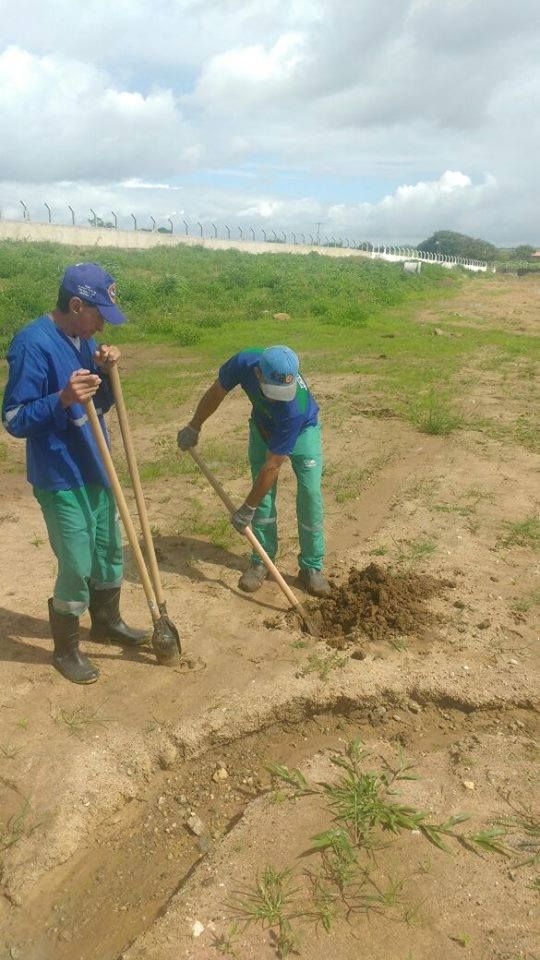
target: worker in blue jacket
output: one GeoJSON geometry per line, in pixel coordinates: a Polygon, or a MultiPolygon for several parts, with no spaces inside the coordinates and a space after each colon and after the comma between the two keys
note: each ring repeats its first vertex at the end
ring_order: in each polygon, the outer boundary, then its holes
{"type": "Polygon", "coordinates": [[[102,343],[98,348],[93,336],[103,330],[105,321],[118,325],[126,319],[116,304],[115,279],[97,264],[86,262],[67,267],[61,282],[56,308],[32,321],[15,335],[8,350],[9,375],[2,407],[2,423],[12,436],[26,439],[27,476],[43,512],[50,542],[58,561],[58,573],[53,596],[49,601],[49,620],[54,643],[53,664],[68,679],[76,683],[94,683],[100,671],[79,649],[79,617],[89,608],[93,637],[134,647],[144,642],[148,633],[127,627],[120,614],[120,591],[123,574],[123,552],[117,512],[109,483],[85,410],[84,402],[93,397],[105,437],[108,433],[103,416],[114,402],[106,370],[121,357],[117,347],[102,343]]]}
{"type": "MultiPolygon", "coordinates": [[[[177,441],[181,451],[196,446],[202,425],[218,409],[229,392],[239,385],[251,403],[248,455],[252,474],[252,486],[244,502],[231,516],[232,525],[241,533],[251,524],[254,534],[271,558],[275,560],[278,544],[276,497],[278,476],[282,464],[289,458],[297,481],[296,509],[299,544],[299,582],[311,595],[322,597],[329,595],[330,586],[322,570],[325,550],[321,483],[323,460],[318,405],[300,373],[298,357],[289,346],[276,345],[267,348],[257,347],[245,349],[231,357],[220,367],[218,377],[202,397],[190,422],[178,432],[177,441]]],[[[257,553],[253,552],[249,567],[241,576],[238,586],[246,592],[255,592],[262,586],[267,572],[257,553]]]]}

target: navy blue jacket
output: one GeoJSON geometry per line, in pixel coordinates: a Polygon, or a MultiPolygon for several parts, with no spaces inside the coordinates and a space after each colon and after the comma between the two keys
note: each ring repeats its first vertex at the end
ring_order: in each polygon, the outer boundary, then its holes
{"type": "Polygon", "coordinates": [[[48,315],[42,315],[17,333],[11,343],[8,351],[9,375],[2,407],[2,422],[12,436],[26,439],[27,453],[27,478],[35,487],[52,490],[70,489],[91,483],[109,486],[108,479],[83,406],[76,403],[64,410],[60,401],[60,392],[67,384],[72,373],[81,367],[100,375],[102,382],[94,398],[103,431],[107,435],[103,414],[112,406],[113,398],[108,380],[97,367],[92,355],[98,346],[93,339],[80,341],[80,349],[62,332],[48,315]]]}

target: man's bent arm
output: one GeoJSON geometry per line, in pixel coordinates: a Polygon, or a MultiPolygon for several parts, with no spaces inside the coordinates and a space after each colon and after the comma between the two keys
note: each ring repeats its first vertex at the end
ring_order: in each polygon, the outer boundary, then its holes
{"type": "Polygon", "coordinates": [[[219,380],[216,380],[203,396],[198,404],[195,412],[189,424],[192,428],[198,432],[204,423],[218,408],[227,394],[228,391],[224,389],[219,380]]]}
{"type": "Polygon", "coordinates": [[[250,507],[257,507],[262,499],[272,488],[277,480],[280,468],[282,464],[287,458],[286,456],[273,453],[268,450],[265,462],[256,478],[252,488],[245,501],[250,507]]]}

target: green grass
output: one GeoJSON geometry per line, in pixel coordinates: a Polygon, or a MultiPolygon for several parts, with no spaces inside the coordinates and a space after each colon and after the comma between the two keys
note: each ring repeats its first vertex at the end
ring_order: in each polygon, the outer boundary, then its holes
{"type": "MultiPolygon", "coordinates": [[[[318,797],[321,816],[327,820],[326,829],[310,838],[310,847],[300,857],[301,868],[267,866],[253,883],[245,883],[234,893],[228,906],[233,918],[244,927],[257,924],[272,932],[277,956],[285,958],[294,952],[299,954],[303,929],[309,924],[330,934],[338,922],[348,925],[355,939],[354,920],[359,915],[377,914],[409,925],[417,921],[421,904],[408,901],[408,882],[415,876],[426,874],[427,870],[421,864],[409,875],[386,874],[384,867],[384,851],[406,834],[417,833],[438,850],[448,855],[456,845],[480,855],[497,854],[507,857],[511,854],[502,841],[507,836],[507,826],[494,825],[475,833],[466,833],[462,827],[470,818],[460,812],[435,822],[428,813],[402,801],[399,796],[399,782],[417,779],[413,769],[400,754],[394,767],[383,761],[378,769],[373,768],[371,755],[356,738],[342,752],[333,754],[330,759],[339,773],[329,781],[310,782],[299,769],[273,763],[268,766],[273,788],[270,797],[297,802],[306,797],[318,797]]],[[[529,818],[525,826],[536,852],[536,823],[529,818]]]]}
{"type": "Polygon", "coordinates": [[[504,526],[505,531],[500,537],[500,541],[501,545],[506,547],[515,546],[521,546],[529,548],[536,551],[540,550],[540,514],[535,514],[518,521],[505,521],[504,526]]]}
{"type": "MultiPolygon", "coordinates": [[[[4,353],[13,334],[32,318],[54,305],[58,283],[66,263],[96,258],[118,278],[119,298],[131,322],[110,332],[119,343],[139,343],[136,366],[128,360],[122,375],[127,406],[139,419],[172,418],[181,406],[193,403],[214,378],[223,359],[245,346],[287,341],[302,355],[302,369],[309,383],[311,376],[350,374],[346,394],[323,405],[324,422],[338,429],[341,423],[370,409],[375,417],[379,409],[413,423],[421,431],[443,436],[463,426],[481,429],[484,433],[537,449],[540,432],[535,421],[536,364],[540,359],[540,339],[497,329],[459,326],[459,336],[435,337],[430,324],[417,321],[418,310],[469,287],[473,296],[479,277],[428,265],[419,276],[407,277],[400,265],[362,259],[278,254],[253,255],[236,251],[210,251],[199,247],[157,248],[146,251],[72,248],[48,243],[0,243],[0,354],[4,353]],[[497,379],[507,375],[509,397],[514,398],[518,378],[520,408],[508,423],[496,417],[467,422],[458,402],[478,369],[493,372],[497,379]],[[272,316],[283,311],[291,315],[286,324],[272,316]]],[[[445,321],[445,328],[453,332],[451,320],[445,321]]]]}

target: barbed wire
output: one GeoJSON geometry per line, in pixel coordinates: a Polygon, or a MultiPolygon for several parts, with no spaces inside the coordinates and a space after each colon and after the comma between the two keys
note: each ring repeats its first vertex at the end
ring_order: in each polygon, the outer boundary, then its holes
{"type": "MultiPolygon", "coordinates": [[[[310,246],[317,248],[334,248],[355,250],[369,254],[374,258],[402,260],[407,259],[419,261],[457,265],[479,270],[487,270],[487,261],[419,249],[411,245],[336,237],[332,234],[321,237],[320,228],[323,222],[317,222],[315,234],[296,231],[275,230],[269,227],[258,227],[261,237],[258,242],[254,225],[232,227],[238,234],[238,240],[245,243],[256,242],[310,246]],[[244,236],[244,232],[250,233],[252,237],[244,236]]],[[[69,226],[89,226],[95,229],[120,230],[119,219],[122,215],[112,210],[102,217],[92,208],[87,208],[91,216],[84,218],[82,223],[78,223],[76,211],[69,203],[66,208],[70,212],[71,224],[59,220],[57,225],[69,226]]],[[[223,223],[226,237],[220,237],[217,223],[213,221],[197,222],[193,225],[181,217],[176,226],[176,235],[205,239],[205,228],[212,231],[207,238],[232,240],[230,225],[223,223]]],[[[175,236],[175,223],[170,216],[157,218],[148,213],[144,219],[150,222],[151,226],[142,226],[133,212],[123,216],[123,220],[132,220],[132,230],[136,232],[157,233],[175,236]],[[158,225],[158,220],[167,222],[168,226],[158,225]]],[[[23,200],[18,200],[22,210],[22,221],[31,223],[30,209],[23,200]]],[[[47,202],[43,202],[47,215],[47,223],[53,225],[53,209],[47,202]]]]}

